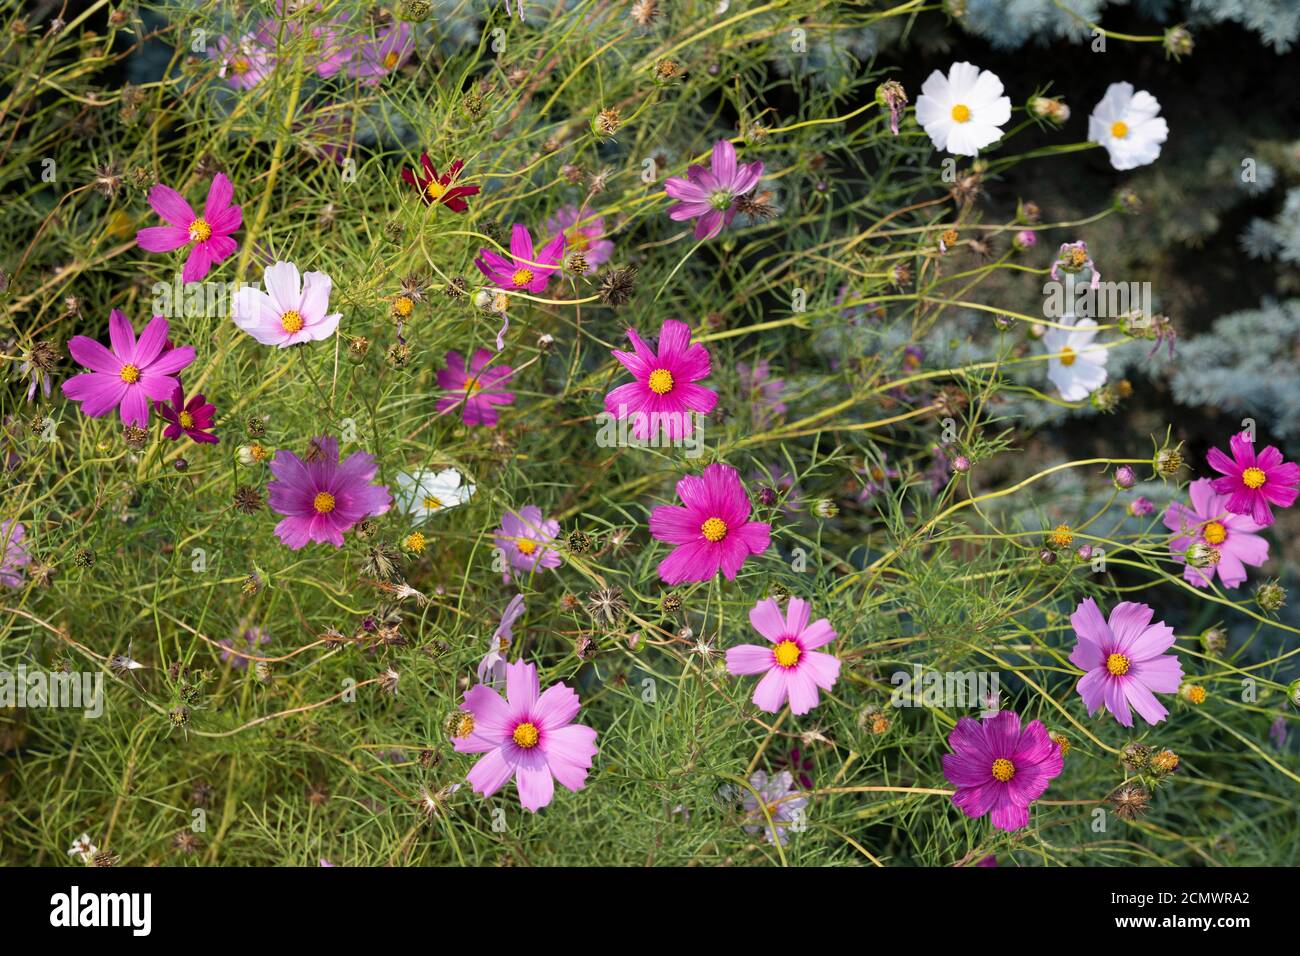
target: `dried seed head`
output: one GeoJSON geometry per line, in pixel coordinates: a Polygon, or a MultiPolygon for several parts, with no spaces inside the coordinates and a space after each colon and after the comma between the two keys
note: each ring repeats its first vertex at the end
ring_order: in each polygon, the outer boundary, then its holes
{"type": "Polygon", "coordinates": [[[264,500],[260,491],[256,487],[242,485],[237,487],[234,497],[234,507],[243,514],[253,514],[259,511],[264,505],[264,500]]]}
{"type": "Polygon", "coordinates": [[[145,428],[134,425],[128,425],[124,427],[122,435],[126,445],[133,450],[139,451],[143,449],[148,442],[148,432],[145,428]]]}
{"type": "Polygon", "coordinates": [[[1113,793],[1109,799],[1114,813],[1119,819],[1132,820],[1140,816],[1150,807],[1150,796],[1146,789],[1140,785],[1130,784],[1122,787],[1113,793]]]}
{"type": "Polygon", "coordinates": [[[593,130],[602,137],[613,137],[618,130],[621,124],[619,107],[609,107],[600,111],[593,122],[593,130]]]}
{"type": "Polygon", "coordinates": [[[617,307],[625,304],[633,298],[636,289],[637,271],[636,267],[627,266],[609,269],[601,275],[598,288],[598,295],[601,301],[607,305],[617,307]]]}

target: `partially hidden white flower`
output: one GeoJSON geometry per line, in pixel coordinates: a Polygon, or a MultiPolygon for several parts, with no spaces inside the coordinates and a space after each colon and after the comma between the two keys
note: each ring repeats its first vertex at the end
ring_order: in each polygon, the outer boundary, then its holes
{"type": "Polygon", "coordinates": [[[76,839],[67,852],[69,856],[79,856],[83,862],[89,863],[97,852],[97,848],[91,840],[88,833],[83,833],[80,837],[76,839]]]}
{"type": "Polygon", "coordinates": [[[1103,146],[1107,151],[1113,167],[1118,170],[1127,170],[1152,163],[1157,158],[1168,135],[1168,127],[1165,119],[1159,116],[1160,103],[1147,91],[1134,91],[1133,85],[1127,82],[1111,83],[1089,118],[1089,140],[1103,146]]]}
{"type": "Polygon", "coordinates": [[[403,512],[420,524],[437,512],[465,504],[475,492],[476,485],[462,483],[462,474],[452,467],[436,472],[426,469],[409,472],[399,472],[396,477],[398,488],[398,501],[403,512]]]}
{"type": "Polygon", "coordinates": [[[1091,319],[1074,320],[1074,315],[1065,315],[1060,322],[1070,328],[1051,327],[1042,338],[1048,355],[1059,355],[1048,360],[1048,378],[1059,390],[1062,398],[1067,401],[1082,401],[1107,380],[1106,366],[1109,353],[1105,347],[1093,341],[1097,332],[1097,323],[1091,319]]]}
{"type": "Polygon", "coordinates": [[[975,156],[980,150],[1002,138],[1002,125],[1010,120],[1011,104],[1000,79],[993,73],[964,62],[952,64],[946,77],[936,69],[925,82],[916,103],[916,118],[937,148],[956,155],[975,156]]]}

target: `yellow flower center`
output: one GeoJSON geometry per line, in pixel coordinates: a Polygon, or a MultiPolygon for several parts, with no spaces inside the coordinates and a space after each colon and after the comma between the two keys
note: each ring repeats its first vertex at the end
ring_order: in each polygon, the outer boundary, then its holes
{"type": "Polygon", "coordinates": [[[1108,656],[1106,666],[1109,673],[1115,676],[1123,676],[1130,670],[1130,659],[1121,653],[1113,653],[1108,656]]]}
{"type": "Polygon", "coordinates": [[[664,395],[672,391],[674,384],[674,380],[671,372],[661,368],[651,372],[648,381],[648,386],[655,394],[664,395]]]}
{"type": "Polygon", "coordinates": [[[782,640],[775,648],[774,653],[777,664],[783,668],[791,668],[800,660],[801,652],[797,644],[791,640],[782,640]]]}
{"type": "Polygon", "coordinates": [[[249,446],[249,455],[254,461],[261,462],[270,456],[268,450],[263,446],[257,443],[255,443],[249,446]]]}
{"type": "Polygon", "coordinates": [[[1264,471],[1257,467],[1249,467],[1242,472],[1242,480],[1248,488],[1257,489],[1263,486],[1266,480],[1266,475],[1264,471]]]}
{"type": "Polygon", "coordinates": [[[538,728],[532,722],[524,722],[515,727],[512,737],[515,743],[523,749],[530,749],[537,746],[540,736],[538,728]]]}
{"type": "Polygon", "coordinates": [[[1016,770],[1014,765],[1010,760],[1003,758],[994,759],[992,766],[992,774],[994,778],[1000,782],[1008,782],[1015,774],[1016,770]]]}
{"type": "Polygon", "coordinates": [[[1117,139],[1122,139],[1126,138],[1129,132],[1129,128],[1127,124],[1122,121],[1115,121],[1111,127],[1111,135],[1117,139]]]}
{"type": "Polygon", "coordinates": [[[1079,248],[1073,248],[1068,253],[1068,260],[1071,267],[1077,269],[1081,269],[1087,262],[1087,255],[1083,249],[1079,248]]]}
{"type": "Polygon", "coordinates": [[[194,428],[195,420],[192,414],[187,411],[181,411],[178,416],[179,424],[185,429],[194,428]]]}
{"type": "Polygon", "coordinates": [[[1204,540],[1211,545],[1218,545],[1224,542],[1227,536],[1227,531],[1225,527],[1222,523],[1211,521],[1205,527],[1203,533],[1204,540]]]}
{"type": "Polygon", "coordinates": [[[534,280],[534,273],[530,270],[526,268],[520,268],[515,271],[512,277],[512,284],[518,287],[526,287],[534,280]]]}
{"type": "Polygon", "coordinates": [[[1067,524],[1061,524],[1055,527],[1051,535],[1051,542],[1058,547],[1067,547],[1072,543],[1073,535],[1071,530],[1067,524]]]}
{"type": "Polygon", "coordinates": [[[250,70],[250,64],[248,60],[243,58],[237,58],[231,61],[231,70],[237,75],[244,75],[250,70]]]}
{"type": "Polygon", "coordinates": [[[314,510],[319,514],[327,514],[331,512],[335,509],[336,499],[331,493],[321,491],[315,497],[313,503],[314,510]]]}
{"type": "Polygon", "coordinates": [[[716,517],[711,517],[704,522],[701,527],[701,532],[706,539],[711,542],[718,542],[725,538],[728,529],[724,521],[716,517]]]}
{"type": "Polygon", "coordinates": [[[453,736],[460,738],[467,738],[472,734],[475,728],[475,721],[472,713],[464,713],[459,716],[455,726],[453,736]]]}
{"type": "Polygon", "coordinates": [[[971,117],[971,110],[966,104],[958,104],[952,107],[951,114],[953,120],[959,123],[965,123],[970,121],[971,117]]]}
{"type": "Polygon", "coordinates": [[[1060,356],[1059,360],[1061,365],[1068,367],[1073,365],[1076,360],[1076,353],[1070,346],[1063,346],[1060,351],[1060,356]]]}
{"type": "Polygon", "coordinates": [[[536,552],[537,546],[537,542],[531,539],[522,537],[515,540],[520,553],[526,556],[531,556],[536,552]]]}
{"type": "Polygon", "coordinates": [[[430,199],[435,200],[439,199],[446,191],[447,187],[443,186],[437,179],[432,179],[425,188],[425,193],[430,199]]]}
{"type": "Polygon", "coordinates": [[[443,504],[440,499],[431,495],[426,495],[423,500],[423,506],[428,510],[437,510],[442,508],[443,504]]]}
{"type": "Polygon", "coordinates": [[[281,317],[281,321],[282,329],[286,332],[292,334],[301,330],[304,325],[304,321],[300,313],[295,310],[290,310],[283,313],[281,317]]]}
{"type": "Polygon", "coordinates": [[[133,384],[139,381],[140,375],[140,371],[138,367],[132,364],[125,364],[120,371],[120,377],[122,381],[128,384],[133,384]]]}
{"type": "Polygon", "coordinates": [[[409,298],[405,296],[399,296],[394,300],[393,309],[394,313],[402,317],[407,317],[412,313],[414,305],[413,301],[409,298]]]}
{"type": "Polygon", "coordinates": [[[465,383],[464,388],[466,393],[472,394],[482,389],[482,385],[476,377],[468,379],[465,383]]]}
{"type": "Polygon", "coordinates": [[[590,245],[590,239],[586,234],[580,231],[575,231],[566,235],[566,246],[571,251],[586,251],[590,245]]]}
{"type": "Polygon", "coordinates": [[[202,242],[207,240],[211,237],[212,231],[211,227],[203,218],[197,218],[191,224],[189,228],[189,237],[192,242],[202,242]]]}
{"type": "Polygon", "coordinates": [[[1206,689],[1201,685],[1190,685],[1186,691],[1186,696],[1189,702],[1199,706],[1205,702],[1207,694],[1206,689]]]}
{"type": "Polygon", "coordinates": [[[399,59],[397,52],[389,52],[384,58],[383,63],[386,69],[391,69],[395,67],[399,59]]]}
{"type": "Polygon", "coordinates": [[[415,553],[422,553],[426,546],[426,539],[423,533],[417,531],[412,533],[406,537],[403,543],[404,547],[409,551],[415,553]]]}

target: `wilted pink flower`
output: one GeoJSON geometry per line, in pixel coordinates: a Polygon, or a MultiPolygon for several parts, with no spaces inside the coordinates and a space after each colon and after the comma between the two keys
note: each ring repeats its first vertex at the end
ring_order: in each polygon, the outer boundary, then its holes
{"type": "Polygon", "coordinates": [[[211,433],[214,421],[215,407],[206,401],[204,395],[200,393],[193,396],[187,403],[184,397],[183,385],[178,384],[173,394],[170,404],[155,403],[159,416],[170,424],[163,431],[164,438],[177,442],[183,434],[188,435],[195,443],[219,443],[219,438],[211,433]]]}
{"type": "Polygon", "coordinates": [[[581,252],[588,263],[587,275],[593,274],[599,265],[603,264],[611,258],[615,247],[611,240],[604,238],[604,218],[587,216],[576,206],[569,205],[561,208],[556,214],[546,221],[544,228],[549,233],[561,233],[565,236],[565,252],[581,252]]]}
{"type": "Polygon", "coordinates": [[[232,204],[233,184],[224,174],[218,172],[212,180],[205,203],[203,214],[200,218],[178,192],[159,182],[148,193],[148,204],[170,225],[144,228],[138,231],[136,239],[138,245],[149,252],[168,252],[188,245],[192,245],[182,271],[182,281],[186,284],[202,280],[213,266],[233,254],[238,246],[230,236],[242,223],[241,207],[232,204]]]}
{"type": "Polygon", "coordinates": [[[461,709],[472,716],[472,729],[467,735],[454,738],[455,752],[484,754],[466,776],[474,791],[486,797],[495,793],[513,777],[518,788],[521,806],[533,812],[551,803],[555,780],[574,793],[584,788],[589,769],[597,752],[595,729],[574,723],[580,707],[579,695],[562,683],[556,683],[541,693],[536,665],[522,661],[506,665],[506,697],[480,683],[466,693],[461,709]]]}
{"type": "Polygon", "coordinates": [[[109,326],[111,351],[100,343],[85,336],[74,336],[69,342],[69,351],[75,360],[92,371],[74,376],[62,384],[63,395],[81,404],[82,412],[91,418],[100,417],[118,408],[123,424],[142,426],[148,424],[149,400],[165,401],[173,396],[180,383],[176,375],[193,361],[196,353],[192,346],[165,349],[169,327],[167,320],[161,316],[154,316],[136,340],[133,328],[120,311],[115,309],[110,313],[109,326]]]}
{"type": "Polygon", "coordinates": [[[510,290],[526,290],[536,295],[546,290],[551,275],[557,270],[565,249],[565,238],[563,234],[557,235],[539,251],[534,252],[532,236],[523,224],[515,224],[512,228],[509,259],[489,249],[482,248],[474,263],[485,277],[503,289],[510,290]]]}
{"type": "Polygon", "coordinates": [[[1062,271],[1072,275],[1081,271],[1085,268],[1091,270],[1091,288],[1095,290],[1100,286],[1101,276],[1088,252],[1086,241],[1080,240],[1072,243],[1062,243],[1059,249],[1057,258],[1051,267],[1050,276],[1053,281],[1060,281],[1060,275],[1062,271]]]}
{"type": "Polygon", "coordinates": [[[726,653],[727,668],[732,675],[744,676],[762,674],[752,698],[754,704],[762,710],[777,714],[788,700],[792,714],[798,716],[808,712],[820,702],[818,688],[829,691],[839,677],[840,661],[832,655],[816,650],[835,639],[837,635],[824,617],[809,625],[810,604],[796,597],[791,597],[785,617],[774,599],[760,600],[749,612],[750,625],[770,642],[770,646],[744,644],[729,648],[726,653]]]}
{"type": "Polygon", "coordinates": [[[561,558],[559,551],[551,547],[559,534],[559,522],[554,520],[544,520],[540,508],[534,505],[526,505],[518,513],[507,511],[502,518],[502,525],[494,532],[494,542],[507,563],[503,571],[503,581],[508,582],[515,571],[531,573],[540,568],[554,568],[560,566],[561,558]]]}
{"type": "Polygon", "coordinates": [[[479,682],[494,686],[504,682],[507,663],[505,657],[513,641],[513,627],[526,610],[523,594],[516,594],[507,605],[500,622],[490,641],[489,650],[477,667],[476,674],[479,682]]]}
{"type": "Polygon", "coordinates": [[[669,197],[679,201],[668,208],[668,215],[675,221],[697,219],[694,235],[698,241],[713,238],[732,222],[737,212],[737,199],[755,189],[763,172],[763,162],[738,164],[734,148],[729,141],[722,139],[714,143],[710,168],[697,165],[689,166],[687,178],[671,177],[665,182],[665,191],[669,197]]]}
{"type": "Polygon", "coordinates": [[[0,584],[12,588],[22,587],[24,575],[23,569],[30,563],[30,556],[25,546],[26,530],[22,523],[9,519],[0,521],[0,584]]]}
{"type": "Polygon", "coordinates": [[[328,312],[332,285],[331,277],[321,272],[307,272],[304,276],[294,263],[278,261],[264,270],[265,292],[247,285],[238,289],[232,298],[232,319],[236,325],[262,344],[283,348],[304,342],[322,340],[334,335],[342,314],[328,312]]]}
{"type": "Polygon", "coordinates": [[[687,475],[678,481],[676,491],[685,506],[656,506],[649,519],[650,532],[657,539],[677,546],[657,567],[661,579],[669,584],[709,580],[720,570],[730,580],[734,578],[748,556],[764,552],[770,544],[770,524],[749,521],[751,506],[736,469],[721,463],[706,466],[702,477],[687,475]]]}
{"type": "Polygon", "coordinates": [[[1149,499],[1143,496],[1139,496],[1130,503],[1127,509],[1132,517],[1143,517],[1148,516],[1154,512],[1155,508],[1154,503],[1149,499]]]}
{"type": "Polygon", "coordinates": [[[269,507],[285,517],[276,525],[275,532],[282,542],[295,551],[303,547],[310,541],[327,542],[342,548],[344,533],[364,518],[384,514],[392,506],[392,498],[387,487],[369,484],[379,470],[375,457],[358,450],[340,464],[338,439],[323,434],[313,440],[314,448],[306,461],[283,448],[277,451],[269,466],[275,478],[267,485],[269,507]]]}
{"type": "Polygon", "coordinates": [[[1267,527],[1275,521],[1270,504],[1289,508],[1300,493],[1300,465],[1284,462],[1282,454],[1275,446],[1268,446],[1257,454],[1247,433],[1241,432],[1230,439],[1231,458],[1216,447],[1207,453],[1207,464],[1226,477],[1213,479],[1213,491],[1227,496],[1226,509],[1235,514],[1250,515],[1258,526],[1267,527]]]}
{"type": "Polygon", "coordinates": [[[1168,712],[1152,693],[1177,693],[1183,674],[1178,657],[1164,654],[1175,642],[1174,630],[1161,622],[1152,625],[1153,609],[1143,603],[1121,602],[1113,608],[1108,622],[1090,597],[1079,604],[1071,619],[1078,640],[1068,659],[1086,672],[1076,687],[1091,716],[1105,706],[1122,726],[1131,727],[1133,723],[1130,706],[1151,725],[1164,720],[1168,712]]]}
{"type": "Polygon", "coordinates": [[[1062,773],[1063,761],[1059,745],[1053,741],[1040,720],[1031,721],[1022,731],[1020,717],[1012,711],[1001,711],[980,721],[963,716],[947,739],[953,752],[942,757],[944,775],[957,789],[951,801],[970,818],[977,819],[991,812],[992,826],[1012,832],[1028,825],[1030,804],[1045,793],[1051,779],[1062,773]]]}
{"type": "Polygon", "coordinates": [[[1171,504],[1164,514],[1164,524],[1171,530],[1179,533],[1170,541],[1170,550],[1178,561],[1185,563],[1184,578],[1196,587],[1207,587],[1217,573],[1224,587],[1237,587],[1247,579],[1245,565],[1260,566],[1268,559],[1268,542],[1256,532],[1263,529],[1249,515],[1230,513],[1226,507],[1228,496],[1215,493],[1209,479],[1198,479],[1188,487],[1192,507],[1176,502],[1171,504]],[[1198,540],[1215,549],[1220,559],[1210,567],[1198,568],[1186,563],[1186,553],[1198,540]]]}
{"type": "Polygon", "coordinates": [[[717,393],[695,383],[709,376],[711,369],[709,352],[702,344],[690,345],[691,331],[685,323],[669,319],[661,326],[656,353],[632,328],[626,333],[633,346],[634,352],[611,350],[611,354],[634,376],[635,381],[613,388],[605,397],[605,410],[618,419],[631,418],[634,438],[644,440],[663,433],[673,440],[691,435],[694,430],[692,413],[709,414],[717,403],[717,393]]]}
{"type": "Polygon", "coordinates": [[[440,415],[454,408],[463,407],[462,419],[467,426],[495,426],[498,421],[497,405],[512,405],[514,400],[514,393],[504,390],[514,371],[508,366],[486,367],[493,354],[483,347],[475,352],[467,371],[463,355],[455,350],[447,352],[445,367],[437,373],[437,385],[447,393],[438,399],[436,409],[440,415]]]}

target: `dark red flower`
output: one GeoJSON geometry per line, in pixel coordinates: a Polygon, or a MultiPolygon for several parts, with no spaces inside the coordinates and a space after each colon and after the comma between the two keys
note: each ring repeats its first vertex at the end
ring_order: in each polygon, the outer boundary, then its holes
{"type": "Polygon", "coordinates": [[[465,198],[480,192],[478,185],[452,185],[458,177],[463,167],[463,161],[457,160],[451,164],[446,174],[440,176],[437,169],[432,164],[427,153],[422,153],[420,158],[425,176],[420,176],[417,172],[408,168],[403,168],[401,173],[403,180],[419,191],[422,200],[428,205],[443,204],[453,212],[462,213],[467,211],[468,207],[465,198]]]}
{"type": "Polygon", "coordinates": [[[155,403],[159,416],[169,423],[163,433],[165,438],[175,441],[180,440],[182,432],[198,443],[219,443],[219,438],[210,432],[214,422],[215,407],[207,403],[203,394],[196,394],[186,404],[182,385],[178,385],[174,392],[170,404],[155,403]]]}

